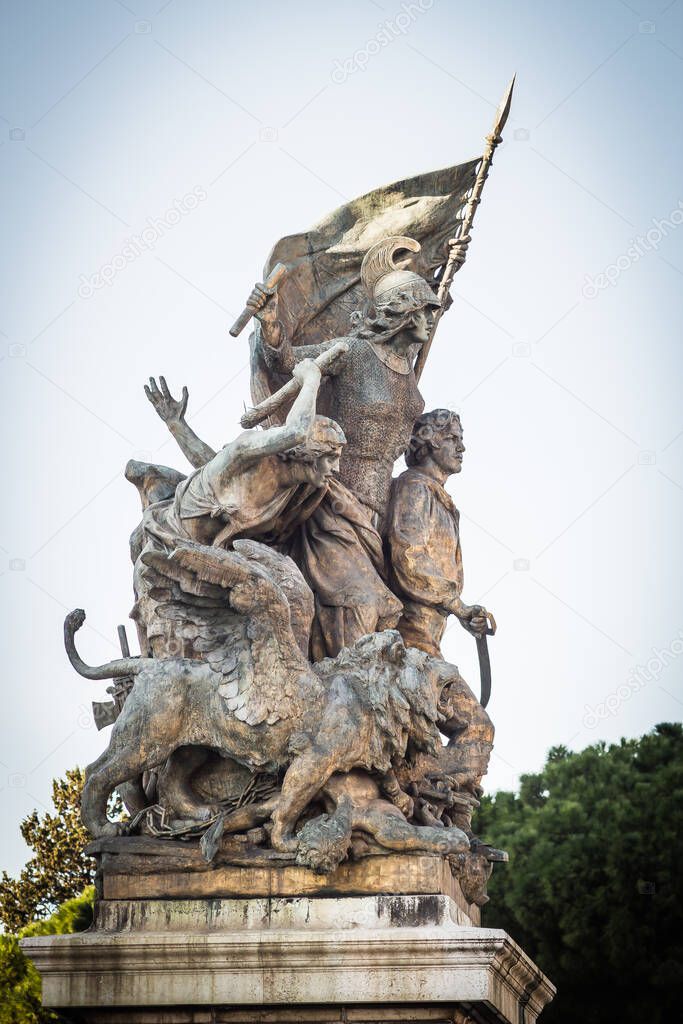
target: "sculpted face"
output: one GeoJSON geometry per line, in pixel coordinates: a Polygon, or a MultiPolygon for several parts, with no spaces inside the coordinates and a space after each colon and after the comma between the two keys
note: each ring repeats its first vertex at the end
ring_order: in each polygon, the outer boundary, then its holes
{"type": "Polygon", "coordinates": [[[338,472],[340,466],[341,446],[333,451],[319,457],[316,461],[316,465],[325,480],[333,474],[338,472]]]}
{"type": "Polygon", "coordinates": [[[324,486],[330,477],[339,470],[341,450],[343,449],[339,445],[336,449],[319,456],[313,463],[301,463],[305,473],[307,481],[317,486],[324,486]]]}
{"type": "Polygon", "coordinates": [[[438,448],[434,449],[431,454],[431,458],[436,465],[450,475],[461,472],[464,450],[463,435],[462,427],[455,421],[446,434],[441,437],[438,448]]]}
{"type": "Polygon", "coordinates": [[[412,340],[424,344],[429,339],[434,317],[434,307],[427,306],[414,313],[413,317],[412,340]]]}

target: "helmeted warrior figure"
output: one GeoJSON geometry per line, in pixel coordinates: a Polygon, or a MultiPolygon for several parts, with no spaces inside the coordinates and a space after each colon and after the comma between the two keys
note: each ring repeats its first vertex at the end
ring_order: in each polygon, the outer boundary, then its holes
{"type": "MultiPolygon", "coordinates": [[[[367,297],[366,309],[353,315],[349,335],[343,339],[349,347],[334,375],[323,380],[318,401],[318,412],[339,422],[348,440],[340,461],[339,478],[373,514],[376,522],[381,523],[386,511],[394,462],[406,451],[414,422],[425,406],[414,373],[414,360],[429,336],[433,312],[441,304],[425,278],[407,268],[405,258],[399,266],[394,259],[399,252],[419,253],[421,244],[406,236],[391,236],[370,247],[362,262],[361,278],[367,297]]],[[[277,294],[271,294],[261,285],[256,286],[247,304],[262,324],[256,342],[258,352],[276,378],[279,374],[283,383],[289,378],[296,363],[303,358],[316,358],[339,339],[293,347],[278,317],[277,294]]]]}

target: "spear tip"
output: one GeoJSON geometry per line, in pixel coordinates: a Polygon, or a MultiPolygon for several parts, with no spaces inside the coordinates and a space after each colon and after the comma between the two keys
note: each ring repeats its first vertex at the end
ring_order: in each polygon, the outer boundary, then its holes
{"type": "Polygon", "coordinates": [[[494,136],[500,136],[508,118],[511,106],[513,92],[516,79],[516,72],[512,78],[498,108],[493,132],[494,136]]]}

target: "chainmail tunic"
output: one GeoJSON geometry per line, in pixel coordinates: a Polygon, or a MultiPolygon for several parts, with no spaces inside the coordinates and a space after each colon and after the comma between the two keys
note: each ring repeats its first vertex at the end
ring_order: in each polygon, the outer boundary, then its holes
{"type": "Polygon", "coordinates": [[[349,346],[349,352],[339,360],[341,367],[335,375],[324,379],[318,397],[317,412],[335,420],[343,429],[348,441],[341,454],[339,478],[346,487],[383,522],[388,502],[394,462],[406,451],[415,421],[424,409],[424,401],[419,391],[413,370],[405,374],[392,369],[381,361],[370,344],[362,338],[351,336],[319,344],[293,347],[284,337],[279,348],[273,348],[260,339],[260,349],[270,370],[288,377],[295,363],[305,358],[315,358],[337,341],[344,340],[349,346]]]}

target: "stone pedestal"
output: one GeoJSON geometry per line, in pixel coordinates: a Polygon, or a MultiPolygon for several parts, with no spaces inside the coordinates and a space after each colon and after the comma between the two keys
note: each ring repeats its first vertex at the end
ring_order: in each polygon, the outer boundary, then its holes
{"type": "MultiPolygon", "coordinates": [[[[350,1024],[508,1022],[512,1024],[532,1024],[555,992],[547,978],[503,931],[475,926],[466,903],[453,892],[355,895],[255,895],[239,899],[205,894],[200,898],[181,898],[173,882],[174,898],[159,896],[160,881],[148,877],[140,882],[144,895],[99,899],[93,929],[80,935],[32,937],[21,944],[42,975],[44,1005],[57,1009],[78,1024],[350,1024]]],[[[392,858],[370,858],[383,863],[386,887],[391,889],[392,858]]],[[[274,891],[288,890],[294,880],[281,876],[274,891]]],[[[216,877],[217,890],[228,883],[216,877]]],[[[379,863],[367,865],[376,873],[379,863]]]]}
{"type": "Polygon", "coordinates": [[[480,908],[466,897],[461,883],[444,857],[421,853],[380,855],[342,863],[332,874],[322,875],[307,868],[273,859],[259,850],[249,851],[238,864],[218,861],[210,865],[203,859],[196,844],[179,844],[186,849],[177,850],[178,844],[156,840],[135,840],[132,853],[130,841],[115,839],[91,844],[87,852],[94,852],[99,861],[98,884],[101,907],[114,900],[137,900],[316,896],[423,895],[439,894],[450,897],[460,910],[460,923],[480,925],[480,908]]]}

